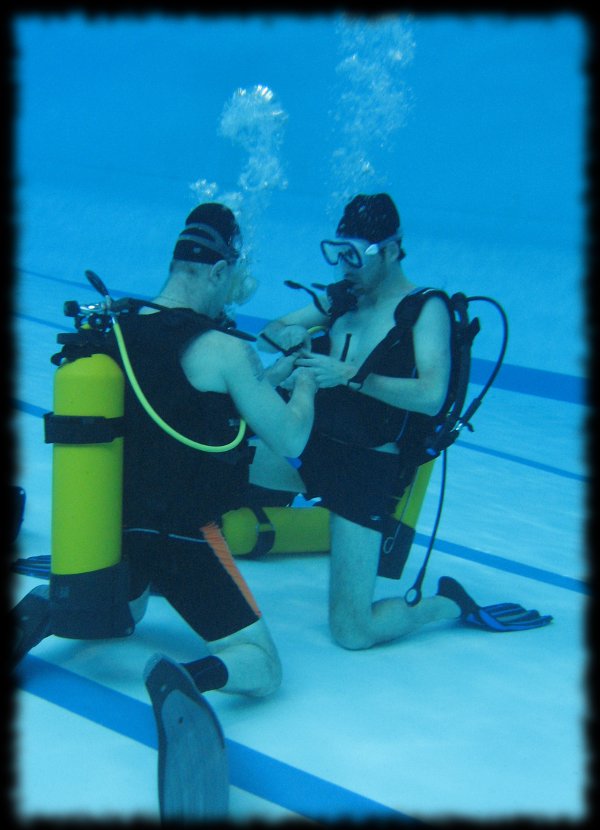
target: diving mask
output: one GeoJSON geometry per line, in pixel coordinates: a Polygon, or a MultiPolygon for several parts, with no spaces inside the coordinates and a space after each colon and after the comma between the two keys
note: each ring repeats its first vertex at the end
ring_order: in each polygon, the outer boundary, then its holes
{"type": "Polygon", "coordinates": [[[337,265],[341,260],[351,268],[358,269],[364,266],[363,256],[371,256],[376,254],[382,250],[386,245],[393,241],[401,241],[400,235],[395,234],[377,243],[369,243],[365,250],[361,252],[358,246],[352,241],[348,239],[330,240],[323,240],[320,244],[321,250],[327,263],[331,265],[337,265]]]}

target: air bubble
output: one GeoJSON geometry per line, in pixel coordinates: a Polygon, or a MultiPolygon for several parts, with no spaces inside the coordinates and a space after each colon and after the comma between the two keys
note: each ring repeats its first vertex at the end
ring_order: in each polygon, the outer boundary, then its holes
{"type": "Polygon", "coordinates": [[[234,143],[242,146],[248,153],[247,163],[238,181],[243,191],[250,192],[258,192],[277,188],[284,189],[287,185],[280,159],[280,151],[283,140],[284,130],[288,116],[279,103],[273,91],[266,86],[258,85],[249,90],[238,88],[224,108],[221,118],[219,132],[234,143]]]}
{"type": "Polygon", "coordinates": [[[253,259],[254,239],[262,216],[268,204],[272,190],[286,190],[288,183],[280,157],[287,115],[273,90],[267,86],[259,84],[250,89],[238,88],[223,108],[217,132],[246,151],[247,157],[245,164],[237,180],[238,190],[220,193],[217,183],[202,178],[189,186],[198,201],[219,201],[231,209],[241,227],[243,236],[242,258],[248,270],[253,259]]]}
{"type": "Polygon", "coordinates": [[[343,17],[336,29],[340,59],[336,67],[339,80],[335,108],[331,113],[336,132],[342,144],[333,150],[331,170],[335,185],[330,199],[329,212],[333,215],[339,213],[340,205],[347,202],[356,192],[372,192],[389,186],[386,173],[378,170],[373,159],[374,152],[380,160],[383,154],[392,152],[395,135],[404,124],[411,106],[410,91],[401,75],[402,70],[413,58],[415,45],[410,24],[410,17],[389,15],[376,18],[364,18],[343,17]]]}

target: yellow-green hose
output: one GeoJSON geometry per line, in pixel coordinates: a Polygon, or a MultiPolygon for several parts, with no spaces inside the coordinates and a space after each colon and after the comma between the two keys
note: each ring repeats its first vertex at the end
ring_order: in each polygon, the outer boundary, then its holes
{"type": "Polygon", "coordinates": [[[136,378],[128,356],[121,328],[115,315],[113,319],[113,326],[120,354],[127,377],[142,407],[157,425],[173,438],[187,446],[200,451],[212,453],[228,452],[238,446],[245,436],[246,424],[245,420],[240,420],[240,427],[237,435],[230,443],[219,446],[208,445],[200,443],[181,434],[175,430],[164,421],[152,407],[143,392],[136,378]]]}

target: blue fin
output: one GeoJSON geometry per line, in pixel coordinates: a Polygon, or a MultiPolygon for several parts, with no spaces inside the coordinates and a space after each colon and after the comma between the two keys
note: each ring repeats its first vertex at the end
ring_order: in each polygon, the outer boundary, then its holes
{"type": "Polygon", "coordinates": [[[519,631],[542,627],[550,623],[553,618],[549,615],[540,615],[537,610],[527,610],[521,606],[510,603],[499,604],[481,607],[474,611],[470,612],[462,619],[467,625],[495,632],[519,631]]]}
{"type": "Polygon", "coordinates": [[[550,623],[553,618],[549,615],[540,615],[537,610],[529,610],[516,603],[504,602],[481,607],[473,599],[457,581],[450,577],[441,577],[438,586],[438,595],[448,598],[455,602],[461,609],[461,621],[469,626],[495,632],[516,631],[542,627],[550,623]]]}

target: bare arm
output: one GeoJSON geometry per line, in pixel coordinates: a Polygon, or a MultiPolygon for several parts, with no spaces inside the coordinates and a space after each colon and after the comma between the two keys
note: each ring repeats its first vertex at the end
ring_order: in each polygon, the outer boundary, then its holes
{"type": "Polygon", "coordinates": [[[231,396],[239,413],[257,435],[274,451],[281,455],[296,457],[302,452],[309,438],[314,416],[314,398],[316,383],[308,370],[295,374],[295,383],[290,401],[286,404],[273,388],[256,352],[248,343],[219,332],[209,332],[196,340],[186,351],[182,360],[183,369],[190,383],[201,391],[223,392],[231,396]]]}
{"type": "Polygon", "coordinates": [[[450,352],[450,319],[444,302],[438,298],[433,298],[425,304],[413,331],[413,343],[418,377],[413,379],[400,379],[390,378],[379,375],[369,375],[363,384],[362,392],[398,407],[432,416],[438,413],[444,402],[448,388],[451,361],[450,352]]]}
{"type": "MultiPolygon", "coordinates": [[[[439,298],[432,298],[424,306],[413,331],[413,341],[418,378],[394,378],[370,373],[364,382],[360,392],[397,407],[429,415],[436,415],[443,404],[447,392],[450,370],[450,319],[445,305],[439,298]]],[[[313,355],[306,352],[295,364],[312,369],[320,387],[330,387],[346,383],[357,372],[357,367],[324,355],[313,355]]]]}
{"type": "Polygon", "coordinates": [[[280,386],[283,382],[287,380],[292,373],[296,368],[295,361],[299,354],[295,351],[287,356],[282,356],[271,365],[265,369],[265,374],[272,387],[280,386]]]}
{"type": "MultiPolygon", "coordinates": [[[[276,348],[267,341],[271,340],[283,350],[287,350],[301,344],[308,346],[308,331],[311,327],[328,325],[328,317],[320,312],[315,306],[311,304],[268,323],[259,335],[257,346],[260,351],[275,352],[276,348]],[[263,335],[267,336],[268,340],[263,335]]],[[[327,300],[321,300],[325,304],[327,300]]]]}

